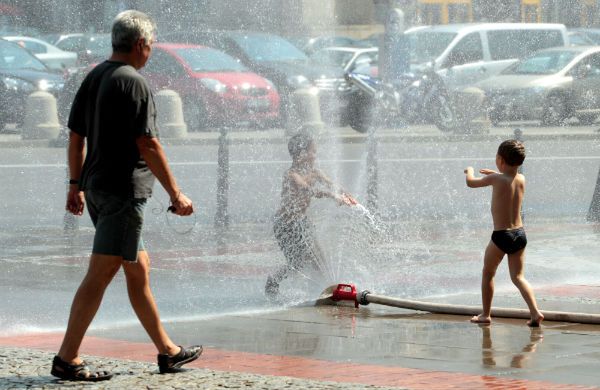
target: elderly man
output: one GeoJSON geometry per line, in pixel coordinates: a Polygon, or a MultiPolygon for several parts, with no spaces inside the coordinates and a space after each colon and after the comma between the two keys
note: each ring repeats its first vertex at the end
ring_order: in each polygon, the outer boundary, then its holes
{"type": "Polygon", "coordinates": [[[113,53],[109,59],[95,67],[87,76],[76,94],[68,124],[70,135],[68,151],[69,169],[71,177],[66,209],[75,215],[82,215],[85,202],[96,230],[88,270],[73,300],[67,328],[61,347],[52,364],[52,375],[67,380],[94,381],[110,379],[112,374],[105,371],[92,371],[79,356],[79,349],[83,338],[100,305],[105,290],[121,267],[124,271],[131,305],[143,326],[158,350],[158,365],[161,373],[172,372],[183,365],[198,358],[203,350],[201,346],[183,348],[173,343],[162,326],[156,304],[149,285],[150,262],[141,237],[144,208],[156,178],[170,196],[172,212],[183,217],[194,213],[192,201],[179,189],[157,137],[155,104],[147,82],[137,71],[145,65],[151,53],[155,29],[154,22],[142,12],[130,10],[118,14],[112,26],[112,39],[113,53]],[[83,152],[87,139],[87,153],[83,152]]]}

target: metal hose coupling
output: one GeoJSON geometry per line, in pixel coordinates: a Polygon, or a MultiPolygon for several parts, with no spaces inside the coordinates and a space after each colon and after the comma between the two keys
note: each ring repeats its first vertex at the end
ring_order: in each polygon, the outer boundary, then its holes
{"type": "Polygon", "coordinates": [[[367,299],[368,294],[372,293],[368,290],[364,290],[360,292],[357,297],[357,300],[360,305],[367,305],[370,303],[367,299]]]}

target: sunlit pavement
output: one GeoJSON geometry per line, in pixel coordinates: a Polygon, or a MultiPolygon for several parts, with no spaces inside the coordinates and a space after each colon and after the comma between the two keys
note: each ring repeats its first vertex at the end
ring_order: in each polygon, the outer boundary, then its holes
{"type": "MultiPolygon", "coordinates": [[[[81,351],[95,364],[115,370],[120,374],[112,382],[112,388],[130,387],[177,388],[258,387],[325,388],[374,385],[416,389],[449,388],[574,388],[599,385],[600,326],[546,322],[540,331],[527,328],[524,320],[497,319],[490,328],[470,324],[467,317],[435,315],[369,305],[358,309],[270,304],[262,294],[265,276],[283,261],[270,233],[270,227],[232,226],[226,238],[200,229],[192,235],[161,241],[162,230],[152,231],[147,237],[151,247],[154,290],[171,336],[179,344],[203,343],[206,347],[202,359],[189,366],[195,368],[178,376],[156,376],[155,352],[128,305],[122,278],[118,276],[81,351]],[[286,376],[318,382],[293,382],[271,379],[286,376]],[[221,305],[238,313],[230,316],[218,312],[221,305]],[[235,373],[265,375],[253,377],[240,376],[235,373]],[[190,314],[181,319],[182,311],[190,314]],[[114,319],[125,320],[115,325],[114,319]]],[[[51,355],[57,350],[73,293],[84,272],[90,245],[91,229],[86,225],[73,237],[62,236],[62,226],[28,228],[15,225],[15,230],[2,232],[3,301],[0,305],[2,328],[0,346],[0,388],[60,388],[68,385],[54,382],[48,373],[51,355]],[[44,330],[21,327],[22,324],[40,324],[44,330]]],[[[489,232],[477,224],[460,229],[419,230],[418,247],[409,239],[381,249],[412,257],[377,275],[398,297],[415,298],[414,291],[438,291],[441,295],[426,296],[427,300],[448,303],[479,304],[478,288],[481,253],[489,232]]],[[[527,219],[530,237],[527,271],[542,309],[600,313],[600,288],[597,284],[599,243],[597,225],[557,221],[532,223],[527,219]]],[[[597,127],[542,128],[533,126],[505,126],[492,129],[491,134],[471,137],[509,137],[515,127],[522,127],[525,137],[598,139],[597,127]]],[[[524,308],[523,302],[509,280],[504,267],[499,273],[494,306],[524,308]]],[[[397,140],[401,137],[446,137],[434,128],[425,126],[395,130],[381,130],[380,137],[397,140]]],[[[231,138],[242,143],[247,136],[283,143],[283,131],[235,132],[231,138]]],[[[0,145],[7,147],[28,146],[15,134],[0,134],[0,145]]],[[[190,134],[190,142],[217,142],[218,133],[190,134]]],[[[348,129],[336,129],[346,140],[364,140],[365,136],[348,129]]],[[[359,287],[378,289],[376,284],[359,287]]]]}
{"type": "MultiPolygon", "coordinates": [[[[244,382],[234,372],[260,375],[249,381],[257,387],[273,388],[284,387],[284,382],[273,382],[272,376],[297,378],[316,382],[298,382],[298,388],[317,388],[348,387],[347,383],[415,389],[450,388],[501,388],[552,389],[592,387],[600,383],[598,367],[600,326],[546,322],[541,329],[529,329],[523,320],[498,319],[490,326],[479,326],[469,323],[468,317],[430,314],[373,305],[358,308],[269,303],[260,293],[264,275],[272,265],[273,244],[265,241],[261,244],[253,240],[255,247],[238,247],[231,241],[231,247],[218,249],[186,248],[157,251],[153,274],[160,310],[170,312],[170,305],[181,305],[178,310],[204,310],[192,305],[193,301],[217,304],[224,297],[266,302],[262,308],[231,315],[196,316],[191,311],[189,318],[170,319],[166,326],[174,341],[183,345],[201,343],[206,347],[203,357],[189,367],[210,370],[211,386],[244,382]],[[214,296],[203,291],[201,296],[177,296],[188,289],[190,282],[209,283],[204,273],[217,280],[214,296]],[[178,253],[186,260],[171,264],[169,259],[178,253]],[[243,253],[256,260],[251,263],[236,255],[243,253]],[[210,264],[212,255],[221,258],[222,264],[210,264]],[[240,283],[243,277],[257,283],[240,283]],[[177,282],[176,288],[169,288],[168,283],[177,282]]],[[[155,350],[131,314],[122,315],[127,306],[125,290],[119,289],[105,300],[104,311],[118,318],[129,317],[128,323],[106,326],[94,326],[81,351],[96,365],[120,372],[114,387],[145,383],[163,388],[204,388],[196,381],[207,380],[207,371],[194,370],[167,378],[155,374],[155,350]]],[[[453,239],[449,236],[429,237],[431,258],[426,259],[428,270],[418,273],[414,262],[408,275],[400,264],[391,272],[399,284],[421,284],[422,288],[438,283],[446,283],[446,288],[460,292],[425,298],[437,302],[479,304],[477,285],[480,260],[474,244],[443,251],[453,239]],[[470,284],[469,291],[460,290],[461,284],[470,284]]],[[[552,277],[560,279],[568,269],[573,276],[586,271],[596,273],[589,266],[599,251],[596,225],[561,224],[564,231],[557,226],[531,227],[531,259],[538,270],[542,261],[555,268],[552,277]],[[557,249],[562,245],[559,236],[580,249],[563,258],[557,249]],[[546,247],[539,254],[535,246],[546,247]]],[[[49,289],[49,281],[34,271],[40,267],[60,285],[67,286],[68,294],[53,297],[53,304],[63,317],[86,258],[59,259],[58,253],[46,260],[32,245],[28,256],[16,263],[7,262],[3,267],[11,277],[5,291],[18,291],[23,309],[45,301],[40,295],[49,289]]],[[[57,350],[62,335],[61,331],[38,333],[22,332],[0,338],[0,346],[20,348],[15,353],[0,347],[0,357],[5,356],[0,374],[0,388],[3,380],[18,388],[18,384],[29,383],[38,386],[54,383],[48,372],[51,353],[57,350]],[[28,365],[38,365],[34,374],[24,375],[28,365]]],[[[529,274],[542,310],[600,313],[600,285],[542,283],[545,274],[529,274]]],[[[524,304],[505,273],[499,272],[494,306],[523,308],[524,304]]],[[[18,309],[5,308],[3,316],[18,309]]],[[[36,308],[40,317],[44,309],[36,308]]]]}
{"type": "MultiPolygon", "coordinates": [[[[490,326],[480,326],[469,323],[467,318],[459,316],[443,316],[419,313],[398,309],[331,307],[301,307],[255,315],[236,315],[201,321],[169,323],[168,328],[181,344],[202,342],[205,347],[203,356],[188,367],[221,371],[292,377],[309,380],[337,382],[341,388],[347,383],[415,389],[448,389],[513,388],[536,389],[592,388],[600,382],[598,368],[600,327],[559,323],[547,323],[540,329],[530,329],[520,320],[498,320],[490,326]]],[[[100,367],[116,367],[121,371],[120,380],[140,380],[133,362],[114,363],[111,359],[155,362],[155,351],[137,325],[133,328],[124,328],[92,332],[83,345],[84,354],[103,358],[89,358],[100,367]]],[[[61,335],[55,333],[0,338],[0,345],[27,348],[29,355],[38,355],[30,350],[56,351],[61,335]]],[[[186,387],[180,380],[190,380],[194,377],[175,377],[171,378],[178,385],[186,387]]],[[[37,375],[44,376],[47,383],[53,382],[42,367],[37,375]]],[[[147,379],[151,383],[157,377],[150,374],[147,379]]],[[[197,383],[189,383],[189,387],[203,387],[197,383]]],[[[24,376],[23,383],[31,378],[24,376]]]]}

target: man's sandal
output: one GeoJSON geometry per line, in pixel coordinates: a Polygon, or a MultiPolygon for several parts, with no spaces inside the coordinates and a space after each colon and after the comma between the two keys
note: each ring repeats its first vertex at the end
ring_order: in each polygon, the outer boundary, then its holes
{"type": "Polygon", "coordinates": [[[64,361],[59,356],[55,356],[53,362],[51,372],[52,375],[61,379],[71,381],[102,381],[111,379],[114,375],[107,371],[92,371],[90,367],[84,362],[74,365],[64,361]]]}
{"type": "Polygon", "coordinates": [[[158,354],[157,358],[158,358],[159,371],[161,374],[168,373],[177,372],[178,369],[185,364],[189,363],[199,358],[203,351],[202,346],[193,346],[186,348],[180,346],[180,352],[173,356],[166,354],[158,354]]]}

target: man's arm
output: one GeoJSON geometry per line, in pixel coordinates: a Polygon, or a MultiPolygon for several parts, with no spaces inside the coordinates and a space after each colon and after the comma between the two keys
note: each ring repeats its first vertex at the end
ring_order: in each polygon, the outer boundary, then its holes
{"type": "Polygon", "coordinates": [[[474,176],[474,170],[472,167],[468,167],[463,171],[466,175],[466,183],[468,187],[473,188],[477,188],[492,185],[497,175],[497,172],[487,169],[483,169],[479,171],[486,176],[478,178],[474,176]]]}
{"type": "Polygon", "coordinates": [[[193,213],[193,205],[191,200],[181,192],[169,167],[166,156],[157,137],[141,136],[135,139],[141,156],[146,162],[149,168],[156,177],[168,194],[170,198],[171,203],[175,208],[174,212],[178,215],[189,215],[193,213]]]}
{"type": "MultiPolygon", "coordinates": [[[[71,180],[79,181],[80,179],[85,153],[85,138],[77,133],[70,130],[68,149],[68,162],[69,176],[71,180]]],[[[85,203],[83,193],[79,189],[79,183],[69,184],[69,190],[67,195],[66,210],[75,215],[82,215],[85,203]]]]}

